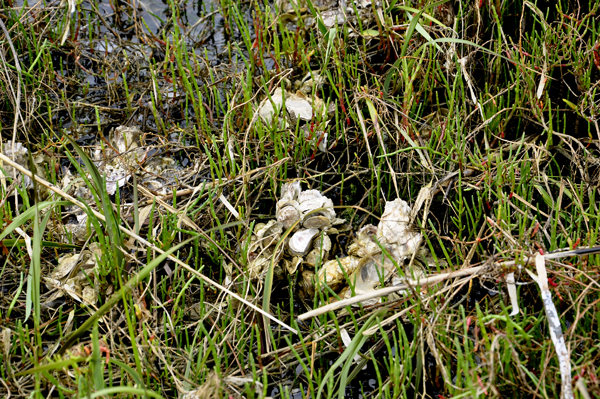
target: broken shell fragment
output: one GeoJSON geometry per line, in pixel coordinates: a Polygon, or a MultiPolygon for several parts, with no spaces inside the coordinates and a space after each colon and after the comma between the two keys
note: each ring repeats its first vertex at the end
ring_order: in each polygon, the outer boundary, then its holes
{"type": "Polygon", "coordinates": [[[319,233],[319,229],[306,229],[297,231],[290,239],[288,246],[289,250],[292,255],[299,256],[303,256],[307,254],[310,249],[310,246],[314,237],[319,233]]]}

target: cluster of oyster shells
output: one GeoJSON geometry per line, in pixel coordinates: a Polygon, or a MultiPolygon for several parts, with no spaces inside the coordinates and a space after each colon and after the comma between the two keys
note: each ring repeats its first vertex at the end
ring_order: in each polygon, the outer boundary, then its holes
{"type": "MultiPolygon", "coordinates": [[[[413,228],[410,216],[411,208],[406,202],[400,199],[386,202],[384,213],[377,227],[373,225],[365,225],[357,234],[356,240],[348,248],[348,256],[326,262],[319,271],[317,276],[318,284],[326,285],[335,290],[339,290],[346,282],[345,275],[349,276],[354,285],[354,293],[361,294],[373,289],[381,283],[397,275],[396,265],[403,265],[404,261],[418,251],[423,239],[422,234],[413,228]]],[[[423,273],[419,270],[409,272],[420,276],[423,273]]]]}
{"type": "MultiPolygon", "coordinates": [[[[143,140],[144,134],[138,127],[118,126],[110,132],[108,138],[109,146],[102,146],[99,141],[93,148],[90,155],[92,160],[100,172],[105,178],[105,187],[108,194],[113,195],[130,180],[135,173],[138,183],[154,193],[164,195],[171,192],[171,186],[185,170],[177,165],[176,161],[168,156],[156,155],[154,150],[143,140]]],[[[94,198],[83,177],[76,173],[72,173],[66,169],[60,184],[61,189],[71,195],[91,205],[94,198]]],[[[84,243],[89,236],[89,225],[86,212],[76,207],[67,207],[67,211],[73,211],[73,217],[65,224],[65,228],[72,238],[74,243],[84,243]]]]}
{"type": "MultiPolygon", "coordinates": [[[[401,279],[398,267],[403,267],[405,260],[409,259],[418,251],[423,239],[421,233],[413,227],[411,219],[411,207],[401,199],[387,202],[378,226],[366,225],[359,230],[354,241],[347,249],[348,255],[340,258],[328,260],[332,245],[330,235],[339,233],[335,225],[343,224],[344,220],[337,217],[331,200],[316,190],[302,191],[299,182],[283,184],[276,209],[276,218],[265,223],[256,224],[245,253],[248,276],[253,280],[260,280],[266,273],[273,261],[275,278],[281,278],[286,272],[290,274],[299,273],[300,294],[305,297],[313,296],[316,289],[322,289],[325,285],[336,291],[346,289],[342,296],[365,293],[388,281],[401,279]],[[347,290],[347,275],[352,283],[353,290],[347,290]],[[282,239],[287,231],[286,238],[282,239]]],[[[404,274],[413,279],[422,277],[425,271],[414,266],[410,270],[404,269],[404,274]]]]}
{"type": "Polygon", "coordinates": [[[283,128],[296,125],[298,121],[305,140],[312,141],[323,152],[327,152],[328,144],[328,134],[324,129],[335,112],[336,104],[332,101],[328,105],[313,92],[323,87],[327,79],[317,71],[311,71],[301,80],[296,80],[294,84],[295,92],[292,91],[292,83],[284,78],[285,89],[278,87],[269,98],[264,101],[257,111],[264,122],[270,125],[275,120],[283,128]],[[312,122],[316,119],[321,121],[315,126],[312,122]]]}
{"type": "Polygon", "coordinates": [[[334,226],[344,223],[344,219],[337,218],[332,201],[317,190],[311,190],[301,191],[300,182],[285,183],[281,189],[281,193],[276,209],[276,218],[266,223],[260,223],[256,225],[246,253],[247,269],[250,278],[254,280],[258,279],[267,271],[271,261],[276,264],[275,275],[279,275],[285,271],[290,274],[296,273],[301,264],[303,269],[314,267],[327,259],[332,247],[332,243],[329,235],[338,233],[334,226]],[[291,229],[286,239],[278,245],[284,233],[291,229]]]}
{"type": "Polygon", "coordinates": [[[52,273],[48,277],[44,277],[46,285],[49,289],[56,289],[50,297],[44,303],[45,306],[52,307],[56,300],[67,294],[79,302],[88,305],[95,305],[99,296],[99,281],[97,277],[99,272],[98,260],[102,258],[102,251],[98,243],[94,242],[90,244],[89,249],[75,254],[68,254],[60,257],[58,261],[58,265],[52,273]]]}

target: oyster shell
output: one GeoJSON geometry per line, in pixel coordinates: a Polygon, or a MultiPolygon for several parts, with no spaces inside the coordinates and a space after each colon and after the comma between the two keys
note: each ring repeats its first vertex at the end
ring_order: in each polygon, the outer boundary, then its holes
{"type": "Polygon", "coordinates": [[[270,124],[275,116],[276,118],[282,110],[285,99],[285,110],[283,114],[287,113],[289,115],[291,122],[295,124],[298,119],[305,121],[310,121],[314,115],[322,114],[325,117],[326,111],[323,101],[317,97],[306,96],[303,92],[293,93],[277,88],[269,100],[265,101],[259,110],[259,114],[265,122],[270,124]]]}
{"type": "Polygon", "coordinates": [[[320,252],[321,248],[324,251],[330,251],[332,247],[332,243],[331,240],[328,235],[323,233],[319,237],[314,240],[313,244],[313,248],[319,250],[320,252]]]}
{"type": "MultiPolygon", "coordinates": [[[[356,285],[355,292],[362,293],[372,290],[381,283],[381,277],[385,281],[396,273],[394,263],[400,263],[416,252],[422,241],[422,235],[412,228],[410,216],[411,209],[406,202],[400,199],[386,203],[384,213],[378,226],[366,225],[358,232],[356,240],[347,248],[349,256],[333,261],[326,262],[318,272],[318,281],[336,290],[344,280],[344,272],[354,280],[356,285]],[[382,245],[390,255],[392,259],[385,258],[380,254],[382,245]]],[[[315,201],[315,197],[308,198],[307,201],[315,201]]]]}
{"type": "Polygon", "coordinates": [[[299,221],[302,215],[301,211],[299,209],[299,205],[296,201],[280,200],[277,205],[277,209],[276,216],[277,221],[281,223],[286,230],[293,226],[297,221],[299,221]]]}
{"type": "Polygon", "coordinates": [[[422,235],[418,232],[414,231],[412,227],[410,218],[411,210],[410,206],[404,201],[400,199],[386,202],[384,213],[378,226],[377,238],[381,244],[393,244],[391,251],[396,259],[403,259],[411,255],[417,251],[422,241],[422,235]]]}
{"type": "MultiPolygon", "coordinates": [[[[257,280],[268,268],[270,264],[271,260],[273,256],[273,249],[270,247],[263,250],[259,253],[252,252],[248,254],[248,263],[247,267],[248,275],[251,280],[257,280]]],[[[276,265],[281,259],[283,252],[280,248],[276,254],[274,261],[276,265]]]]}
{"type": "Polygon", "coordinates": [[[119,154],[123,154],[135,148],[139,147],[139,140],[143,132],[136,126],[131,127],[123,126],[119,126],[114,129],[109,135],[109,139],[113,146],[119,153],[119,154]]]}
{"type": "Polygon", "coordinates": [[[264,249],[268,247],[277,243],[281,237],[283,226],[279,221],[271,220],[265,225],[260,224],[256,226],[262,225],[256,231],[256,236],[261,247],[264,249]]]}
{"type": "MultiPolygon", "coordinates": [[[[359,266],[350,278],[354,286],[354,295],[361,295],[371,292],[388,279],[396,272],[395,266],[391,260],[387,258],[382,259],[379,257],[366,257],[361,261],[359,266]]],[[[374,298],[352,305],[355,306],[369,306],[380,302],[382,298],[374,298]]],[[[343,298],[349,298],[353,296],[353,291],[349,289],[344,292],[343,298]]]]}
{"type": "Polygon", "coordinates": [[[95,304],[99,296],[99,282],[96,277],[98,273],[98,266],[97,261],[101,259],[102,255],[102,251],[98,243],[91,243],[88,250],[84,250],[80,254],[70,255],[66,255],[59,258],[58,265],[49,277],[44,278],[49,288],[58,288],[58,290],[45,301],[44,306],[50,306],[57,299],[63,297],[65,293],[84,305],[95,304]]]}
{"type": "Polygon", "coordinates": [[[381,252],[381,249],[374,239],[376,237],[378,230],[374,225],[368,224],[359,230],[356,241],[351,244],[348,248],[348,254],[360,257],[367,257],[381,252]]]}
{"type": "Polygon", "coordinates": [[[318,214],[314,214],[316,215],[311,215],[304,219],[303,223],[303,227],[311,229],[311,228],[322,229],[329,227],[331,224],[331,219],[325,216],[318,214]]]}
{"type": "Polygon", "coordinates": [[[307,190],[301,192],[298,196],[298,201],[300,205],[300,210],[303,212],[308,212],[317,209],[325,207],[327,202],[328,198],[324,196],[317,190],[307,190]]]}
{"type": "Polygon", "coordinates": [[[292,183],[286,183],[282,185],[281,192],[281,200],[291,201],[295,201],[298,197],[301,191],[300,181],[296,181],[292,183]]]}
{"type": "Polygon", "coordinates": [[[291,261],[289,260],[284,259],[284,265],[285,269],[289,274],[293,274],[297,271],[298,267],[302,262],[302,258],[300,257],[294,256],[291,261]]]}
{"type": "Polygon", "coordinates": [[[347,256],[342,258],[328,261],[323,266],[318,272],[318,281],[322,284],[324,284],[335,290],[344,282],[344,271],[349,277],[359,266],[362,259],[354,256],[347,256]]]}
{"type": "Polygon", "coordinates": [[[290,239],[288,245],[289,251],[292,255],[297,256],[304,256],[309,252],[312,241],[315,236],[319,233],[319,229],[304,229],[296,232],[290,239]]]}
{"type": "Polygon", "coordinates": [[[314,296],[315,292],[315,272],[309,269],[305,269],[301,272],[298,284],[300,288],[300,293],[302,297],[312,300],[314,296]]]}
{"type": "Polygon", "coordinates": [[[304,263],[308,266],[312,267],[316,267],[318,264],[322,264],[323,262],[327,260],[328,254],[325,250],[322,254],[318,249],[313,249],[305,256],[304,263]]]}
{"type": "Polygon", "coordinates": [[[281,223],[285,229],[292,227],[302,216],[297,199],[301,191],[300,182],[296,181],[297,182],[283,184],[281,190],[281,199],[277,202],[276,217],[277,221],[281,223]]]}

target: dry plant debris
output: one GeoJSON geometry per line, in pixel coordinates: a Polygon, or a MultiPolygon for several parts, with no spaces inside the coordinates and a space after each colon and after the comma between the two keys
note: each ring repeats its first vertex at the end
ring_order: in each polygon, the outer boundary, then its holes
{"type": "Polygon", "coordinates": [[[600,397],[597,340],[600,297],[598,191],[600,171],[600,52],[597,1],[530,2],[458,1],[279,0],[274,2],[124,2],[68,0],[42,3],[4,2],[0,8],[0,360],[0,397],[363,397],[370,398],[533,397],[600,397]]]}

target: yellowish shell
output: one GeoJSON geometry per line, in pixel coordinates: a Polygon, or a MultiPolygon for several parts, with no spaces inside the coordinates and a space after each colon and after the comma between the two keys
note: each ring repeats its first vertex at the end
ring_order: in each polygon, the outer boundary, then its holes
{"type": "Polygon", "coordinates": [[[320,284],[324,284],[333,289],[337,289],[340,284],[344,282],[344,271],[349,276],[357,269],[360,264],[361,258],[353,256],[347,256],[342,258],[329,261],[324,264],[322,268],[319,269],[318,274],[318,280],[320,284]]]}

